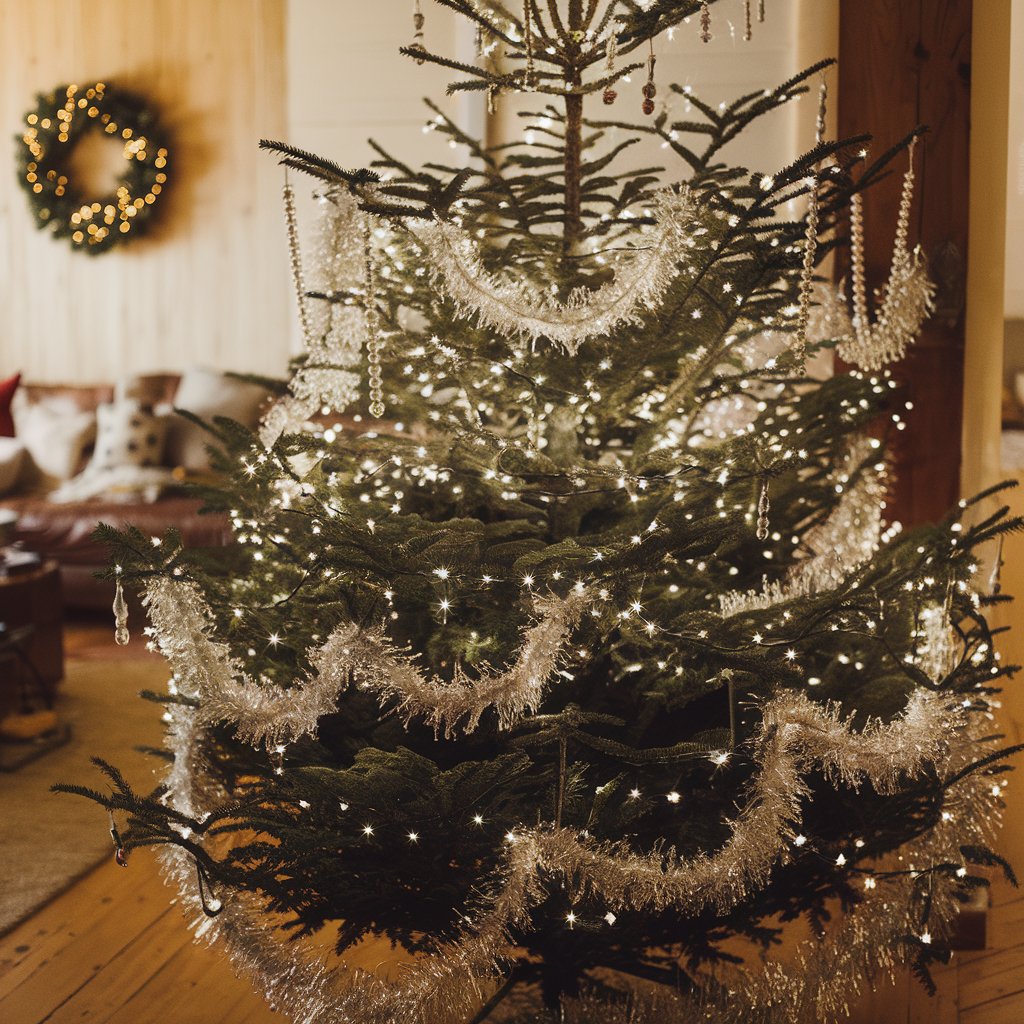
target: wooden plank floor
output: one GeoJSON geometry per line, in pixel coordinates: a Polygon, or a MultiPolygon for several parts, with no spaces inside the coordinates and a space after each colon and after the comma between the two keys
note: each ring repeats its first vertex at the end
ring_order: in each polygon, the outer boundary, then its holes
{"type": "Polygon", "coordinates": [[[932,972],[938,988],[936,998],[930,998],[917,981],[906,972],[892,985],[884,985],[861,1001],[852,1014],[853,1024],[1024,1024],[1024,894],[1003,884],[994,885],[987,923],[987,949],[978,951],[954,953],[951,963],[932,972]]]}
{"type": "Polygon", "coordinates": [[[170,903],[173,892],[162,884],[153,856],[139,852],[124,871],[108,861],[0,941],[0,1020],[5,1024],[263,1024],[282,1024],[287,1018],[272,1012],[244,978],[236,977],[223,953],[193,942],[179,907],[170,903]]]}
{"type": "MultiPolygon", "coordinates": [[[[162,885],[152,856],[139,852],[124,871],[107,862],[0,942],[0,1020],[5,1024],[281,1024],[287,1019],[269,1009],[245,977],[236,977],[223,953],[193,942],[170,890],[162,885]]],[[[989,916],[989,950],[956,954],[950,966],[935,973],[939,994],[932,999],[907,975],[869,995],[854,1008],[852,1020],[858,1024],[1022,1024],[1024,1020],[1024,896],[1001,890],[989,916]]]]}

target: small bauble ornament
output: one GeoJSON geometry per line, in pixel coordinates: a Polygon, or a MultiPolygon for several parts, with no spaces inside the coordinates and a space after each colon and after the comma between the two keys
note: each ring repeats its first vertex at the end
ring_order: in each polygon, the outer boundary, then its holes
{"type": "Polygon", "coordinates": [[[656,94],[656,85],[652,82],[646,82],[642,88],[642,94],[647,99],[653,99],[656,94]]]}
{"type": "Polygon", "coordinates": [[[654,101],[650,99],[644,99],[642,106],[642,111],[645,115],[649,115],[653,114],[655,107],[654,101]]]}
{"type": "Polygon", "coordinates": [[[602,94],[602,98],[605,105],[612,105],[615,101],[617,97],[617,91],[611,88],[606,88],[602,94]]]}

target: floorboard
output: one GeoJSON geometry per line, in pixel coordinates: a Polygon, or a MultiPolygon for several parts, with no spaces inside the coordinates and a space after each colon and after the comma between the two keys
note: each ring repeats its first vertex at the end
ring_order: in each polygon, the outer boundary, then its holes
{"type": "Polygon", "coordinates": [[[287,1019],[271,1011],[245,978],[236,977],[224,954],[193,942],[178,907],[170,905],[174,894],[163,885],[153,856],[137,854],[126,871],[107,862],[0,941],[0,1020],[5,1024],[221,1024],[229,1018],[251,1024],[281,1024],[287,1019]]]}

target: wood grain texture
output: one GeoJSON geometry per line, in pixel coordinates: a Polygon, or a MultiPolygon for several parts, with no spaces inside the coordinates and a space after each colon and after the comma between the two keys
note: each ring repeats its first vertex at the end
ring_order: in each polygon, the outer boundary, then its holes
{"type": "Polygon", "coordinates": [[[281,174],[274,161],[257,150],[259,137],[285,135],[285,0],[174,0],[36,0],[0,4],[0,251],[0,376],[19,370],[30,380],[110,380],[123,372],[176,369],[195,363],[245,371],[281,373],[287,361],[290,299],[280,196],[281,174]],[[170,184],[160,199],[164,216],[151,235],[108,253],[92,258],[35,228],[27,199],[15,179],[15,133],[37,94],[63,83],[92,80],[124,85],[151,99],[171,133],[170,184]]]}
{"type": "Polygon", "coordinates": [[[171,891],[162,885],[152,855],[134,857],[127,872],[106,863],[0,942],[0,1019],[7,1024],[107,1024],[175,1024],[186,1021],[190,1024],[284,1024],[286,1018],[271,1011],[245,978],[236,977],[224,954],[193,943],[178,907],[170,905],[171,891]]]}
{"type": "MultiPolygon", "coordinates": [[[[938,519],[957,501],[960,471],[967,232],[970,99],[971,0],[866,0],[840,4],[839,133],[844,136],[869,131],[874,137],[870,155],[879,156],[919,125],[927,125],[929,131],[917,148],[916,167],[918,179],[910,242],[922,245],[938,288],[937,311],[926,323],[920,339],[894,371],[903,386],[900,400],[912,402],[906,429],[896,436],[897,484],[889,515],[907,525],[938,519]]],[[[897,159],[891,176],[870,190],[865,203],[866,259],[869,288],[883,284],[887,276],[905,159],[897,159]]]]}

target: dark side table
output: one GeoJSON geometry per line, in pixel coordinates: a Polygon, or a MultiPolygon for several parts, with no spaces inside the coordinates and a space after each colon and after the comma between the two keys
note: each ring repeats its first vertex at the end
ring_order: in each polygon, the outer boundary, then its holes
{"type": "Polygon", "coordinates": [[[0,713],[16,708],[26,685],[43,690],[39,695],[48,706],[52,704],[57,685],[64,676],[63,625],[60,573],[58,563],[48,559],[35,568],[13,575],[0,577],[0,622],[4,623],[7,642],[18,644],[17,658],[8,659],[0,676],[0,713]]]}

